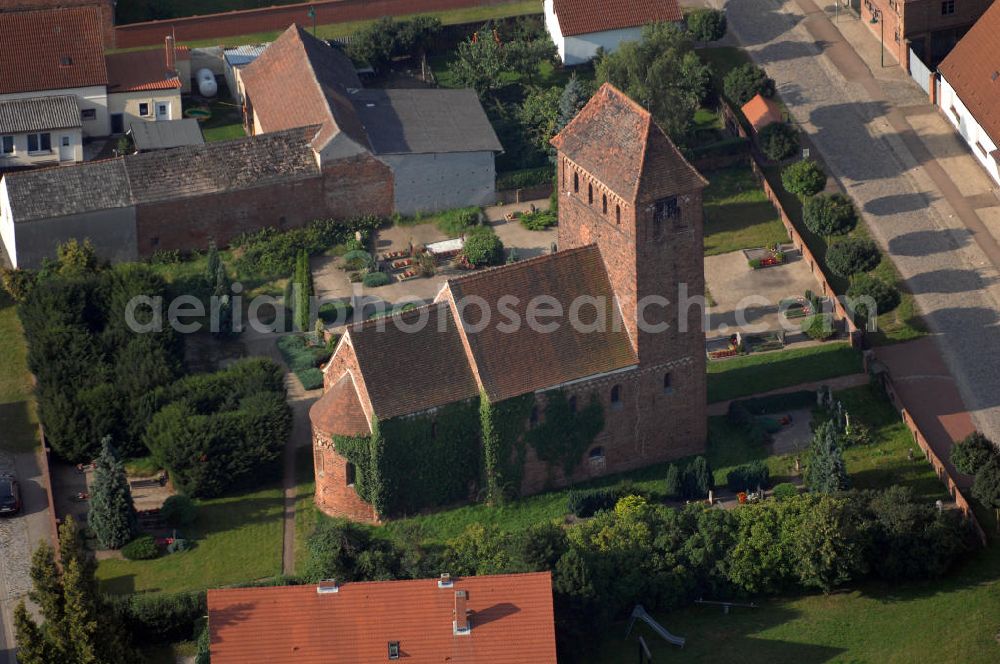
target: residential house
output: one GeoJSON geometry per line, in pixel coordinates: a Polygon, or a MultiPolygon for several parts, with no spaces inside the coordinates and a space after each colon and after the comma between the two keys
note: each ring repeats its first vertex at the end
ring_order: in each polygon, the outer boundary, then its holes
{"type": "Polygon", "coordinates": [[[557,151],[559,211],[558,252],[448,280],[430,306],[348,327],[324,368],[325,393],[311,408],[317,506],[327,514],[369,522],[465,499],[481,490],[479,469],[485,467],[478,418],[453,414],[475,412],[483,398],[500,410],[522,413],[523,421],[504,423],[510,457],[489,462],[503,470],[504,492],[523,495],[702,452],[706,437],[706,373],[701,309],[681,306],[682,290],[699,295],[704,291],[702,191],[707,184],[644,109],[607,83],[552,142],[557,151]],[[600,425],[583,438],[585,446],[563,458],[533,443],[529,431],[546,424],[550,404],[569,410],[572,418],[594,422],[594,411],[602,413],[600,425]],[[553,326],[527,324],[539,296],[558,312],[572,312],[585,302],[598,313],[580,316],[581,326],[562,318],[553,326]],[[444,468],[447,479],[416,469],[444,468]],[[429,442],[445,435],[463,444],[429,442]],[[429,496],[431,503],[415,503],[416,496],[429,496]]]}
{"type": "Polygon", "coordinates": [[[994,4],[962,39],[938,68],[940,75],[940,90],[938,103],[945,116],[957,129],[975,156],[995,181],[1000,185],[1000,4],[994,4]]]}
{"type": "Polygon", "coordinates": [[[896,61],[907,66],[911,48],[918,59],[932,69],[945,58],[962,37],[992,4],[993,0],[859,0],[860,17],[896,61]]]}
{"type": "Polygon", "coordinates": [[[80,111],[80,129],[83,137],[106,136],[110,133],[107,93],[108,76],[104,56],[101,10],[93,5],[40,11],[22,11],[0,12],[0,102],[46,97],[75,97],[80,111]]]}
{"type": "Polygon", "coordinates": [[[294,24],[241,72],[246,126],[251,133],[260,134],[308,125],[321,127],[311,142],[324,169],[351,159],[363,163],[373,161],[385,165],[393,187],[393,211],[405,214],[438,211],[455,207],[489,204],[495,201],[495,174],[494,157],[502,148],[475,93],[467,90],[365,90],[349,57],[294,24]]]}
{"type": "Polygon", "coordinates": [[[0,101],[0,170],[81,161],[83,157],[80,109],[76,96],[71,95],[25,98],[0,101]]]}
{"type": "Polygon", "coordinates": [[[612,53],[624,42],[641,40],[642,27],[650,23],[661,22],[673,22],[680,23],[683,19],[677,0],[544,0],[543,7],[546,27],[557,48],[560,59],[566,65],[584,64],[594,58],[599,49],[612,53]]]}
{"type": "Polygon", "coordinates": [[[123,134],[137,122],[168,121],[182,118],[181,92],[190,92],[191,71],[190,52],[187,47],[174,47],[172,39],[168,35],[164,49],[110,54],[106,56],[108,80],[108,106],[110,117],[110,130],[112,134],[123,134]]]}
{"type": "Polygon", "coordinates": [[[212,589],[207,594],[210,653],[212,664],[243,664],[247,662],[268,662],[272,664],[349,664],[392,661],[443,662],[454,664],[555,664],[556,654],[553,605],[550,572],[535,573],[411,580],[339,583],[327,580],[316,585],[212,589]]]}

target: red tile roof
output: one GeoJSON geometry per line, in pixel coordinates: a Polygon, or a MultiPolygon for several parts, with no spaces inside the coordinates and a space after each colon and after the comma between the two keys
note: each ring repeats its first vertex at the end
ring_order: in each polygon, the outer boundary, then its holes
{"type": "Polygon", "coordinates": [[[388,661],[389,642],[398,642],[401,660],[416,664],[447,662],[451,664],[555,664],[556,657],[550,573],[538,573],[455,578],[451,588],[440,588],[436,579],[351,583],[344,584],[334,593],[318,593],[316,585],[208,590],[208,607],[212,664],[245,664],[253,661],[274,664],[356,664],[388,661]],[[471,629],[468,634],[454,634],[455,591],[466,591],[471,629]]]}
{"type": "MultiPolygon", "coordinates": [[[[167,72],[165,53],[162,48],[144,51],[110,54],[106,56],[108,80],[108,93],[138,91],[181,89],[181,83],[176,71],[167,72]]],[[[182,54],[178,51],[178,60],[182,54]]]]}
{"type": "Polygon", "coordinates": [[[643,196],[648,200],[707,186],[707,182],[686,160],[653,119],[649,112],[612,85],[605,83],[581,111],[551,142],[557,149],[616,193],[634,204],[642,183],[643,196]]]}
{"type": "Polygon", "coordinates": [[[938,70],[954,90],[961,101],[995,144],[1000,145],[1000,3],[993,3],[961,40],[939,66],[938,70]]]}
{"type": "Polygon", "coordinates": [[[107,79],[103,48],[103,38],[100,9],[92,6],[38,11],[0,12],[0,94],[106,85],[107,79]]]}
{"type": "Polygon", "coordinates": [[[677,0],[554,0],[554,8],[563,37],[641,26],[650,23],[668,21],[682,21],[682,15],[677,0]]]}
{"type": "Polygon", "coordinates": [[[353,436],[362,434],[367,435],[371,431],[368,420],[363,410],[356,387],[350,373],[345,373],[324,395],[311,406],[309,413],[310,419],[316,430],[330,435],[353,436]]]}
{"type": "Polygon", "coordinates": [[[312,144],[319,150],[342,131],[362,147],[369,148],[368,139],[348,93],[348,88],[362,88],[350,59],[346,55],[293,24],[254,61],[243,69],[241,75],[248,98],[265,132],[310,125],[322,125],[312,144]]]}
{"type": "Polygon", "coordinates": [[[764,97],[758,93],[741,108],[742,112],[755,131],[759,131],[764,127],[779,122],[783,121],[782,113],[780,107],[774,100],[764,97]]]}
{"type": "Polygon", "coordinates": [[[490,400],[494,402],[637,364],[635,353],[621,319],[618,306],[599,249],[594,245],[588,245],[449,280],[448,287],[455,302],[483,300],[492,311],[491,321],[480,331],[474,331],[480,320],[479,308],[472,303],[465,310],[468,341],[476,371],[490,400]],[[537,318],[544,324],[559,323],[552,331],[543,331],[527,322],[527,309],[538,295],[559,304],[564,314],[558,318],[537,318]],[[580,325],[572,325],[570,311],[575,300],[593,297],[606,314],[604,322],[589,329],[586,325],[598,322],[594,305],[582,306],[578,315],[580,325]],[[516,297],[509,308],[521,321],[512,331],[503,328],[509,314],[500,312],[501,297],[516,297]]]}
{"type": "Polygon", "coordinates": [[[382,419],[419,412],[477,396],[479,389],[471,371],[455,319],[447,303],[436,303],[396,315],[372,320],[348,329],[349,340],[357,359],[374,413],[382,419]]]}

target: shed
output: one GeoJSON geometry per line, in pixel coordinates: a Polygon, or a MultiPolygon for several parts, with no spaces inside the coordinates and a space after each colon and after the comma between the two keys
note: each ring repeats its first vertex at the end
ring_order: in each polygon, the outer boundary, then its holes
{"type": "Polygon", "coordinates": [[[758,132],[765,127],[771,124],[782,122],[784,118],[780,106],[772,99],[764,97],[758,93],[752,99],[742,106],[741,110],[743,114],[752,127],[754,132],[758,132]]]}
{"type": "Polygon", "coordinates": [[[133,122],[128,133],[132,138],[136,151],[140,152],[195,145],[204,145],[204,139],[198,121],[192,118],[155,122],[133,122]]]}

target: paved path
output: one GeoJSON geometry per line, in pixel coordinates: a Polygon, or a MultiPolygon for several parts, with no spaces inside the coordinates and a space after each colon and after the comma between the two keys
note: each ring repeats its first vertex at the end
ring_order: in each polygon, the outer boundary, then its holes
{"type": "MultiPolygon", "coordinates": [[[[814,391],[823,386],[827,386],[836,391],[862,386],[869,383],[869,377],[865,372],[832,378],[827,380],[811,382],[742,397],[738,400],[802,391],[814,391]]],[[[714,416],[726,415],[731,401],[712,402],[708,407],[708,416],[714,416]]]]}
{"type": "Polygon", "coordinates": [[[873,235],[893,259],[912,292],[977,427],[994,438],[1000,437],[1000,338],[997,313],[1000,308],[996,244],[987,222],[996,218],[1000,235],[1000,221],[986,177],[952,133],[935,131],[941,121],[923,93],[898,67],[879,67],[879,42],[854,18],[841,17],[841,32],[811,0],[731,0],[726,7],[731,31],[776,81],[781,96],[799,125],[819,151],[831,172],[864,212],[873,235]]]}
{"type": "Polygon", "coordinates": [[[296,461],[299,447],[311,446],[311,426],[308,414],[309,409],[322,393],[322,389],[309,391],[304,390],[300,381],[291,372],[285,375],[288,401],[293,411],[293,428],[285,447],[283,459],[283,480],[284,502],[283,531],[282,574],[290,576],[295,574],[295,514],[297,497],[297,478],[296,461]]]}

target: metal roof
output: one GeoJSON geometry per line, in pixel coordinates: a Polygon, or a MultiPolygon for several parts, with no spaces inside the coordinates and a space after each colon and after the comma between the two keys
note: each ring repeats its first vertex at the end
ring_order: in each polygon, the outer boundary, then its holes
{"type": "Polygon", "coordinates": [[[0,133],[8,134],[57,129],[81,127],[81,118],[79,105],[75,95],[59,95],[46,97],[34,97],[0,102],[0,133]]]}
{"type": "Polygon", "coordinates": [[[147,121],[141,120],[130,124],[130,132],[137,151],[141,152],[153,150],[204,144],[204,139],[198,121],[192,118],[187,118],[169,121],[147,121]]]}

